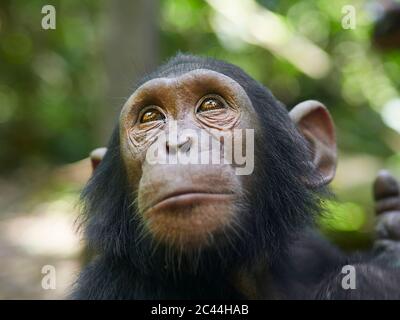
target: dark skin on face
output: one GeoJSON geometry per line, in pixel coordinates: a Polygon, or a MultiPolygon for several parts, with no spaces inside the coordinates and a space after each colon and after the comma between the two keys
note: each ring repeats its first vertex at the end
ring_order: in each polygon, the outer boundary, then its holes
{"type": "MultiPolygon", "coordinates": [[[[219,237],[234,224],[240,223],[240,219],[237,215],[235,199],[240,199],[244,181],[235,174],[233,166],[229,164],[201,164],[197,165],[167,164],[149,164],[145,159],[147,149],[156,139],[157,134],[168,129],[168,122],[175,120],[179,129],[216,129],[227,132],[237,129],[253,129],[257,126],[254,108],[244,89],[234,80],[217,72],[198,69],[173,78],[156,78],[145,83],[136,90],[124,105],[120,118],[120,134],[122,157],[127,169],[129,180],[133,188],[137,190],[139,211],[150,232],[157,240],[167,242],[184,250],[197,248],[211,244],[211,240],[219,237]]],[[[315,161],[321,163],[327,173],[332,175],[329,160],[319,147],[328,148],[335,145],[332,125],[324,108],[316,102],[302,107],[301,114],[296,115],[307,133],[310,140],[316,141],[315,161]],[[325,138],[324,142],[319,142],[318,138],[325,138]],[[322,127],[315,131],[314,126],[322,127]]],[[[167,140],[162,150],[168,156],[174,153],[187,152],[196,137],[187,137],[177,140],[175,146],[167,140]]],[[[331,156],[335,153],[329,150],[331,156]]]]}
{"type": "MultiPolygon", "coordinates": [[[[158,241],[164,241],[184,249],[201,247],[208,244],[211,237],[218,236],[235,221],[234,198],[241,192],[241,181],[235,174],[232,166],[228,164],[191,164],[187,165],[177,164],[149,164],[145,159],[146,152],[151,144],[155,142],[157,134],[168,131],[169,121],[176,121],[178,132],[178,140],[174,143],[167,141],[160,148],[168,157],[178,153],[189,152],[196,142],[196,136],[181,137],[179,130],[192,129],[195,133],[204,128],[209,133],[210,139],[216,139],[208,129],[215,129],[228,132],[234,129],[243,129],[253,127],[250,114],[254,113],[250,100],[241,86],[227,76],[208,70],[196,70],[175,78],[158,78],[148,81],[137,89],[128,100],[122,110],[120,120],[120,133],[122,157],[126,165],[130,183],[137,191],[139,212],[153,235],[158,241]]],[[[207,151],[212,152],[210,147],[207,151]]]]}

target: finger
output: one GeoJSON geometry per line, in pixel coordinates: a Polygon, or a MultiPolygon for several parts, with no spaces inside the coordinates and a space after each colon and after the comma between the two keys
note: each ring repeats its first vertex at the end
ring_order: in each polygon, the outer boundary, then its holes
{"type": "Polygon", "coordinates": [[[386,212],[394,211],[398,211],[399,216],[400,214],[400,197],[393,197],[391,198],[383,199],[376,202],[375,207],[375,211],[377,215],[379,215],[386,212]]]}
{"type": "Polygon", "coordinates": [[[391,211],[393,212],[388,212],[379,216],[378,221],[376,225],[376,232],[377,238],[381,239],[400,240],[400,211],[391,211]]]}
{"type": "Polygon", "coordinates": [[[394,177],[386,170],[383,170],[378,173],[377,179],[376,177],[373,188],[374,198],[376,202],[376,213],[380,214],[387,211],[400,210],[400,188],[398,183],[394,177]]]}
{"type": "Polygon", "coordinates": [[[373,188],[374,192],[374,196],[375,200],[379,200],[383,198],[399,196],[400,194],[400,190],[399,185],[397,181],[389,172],[385,170],[381,170],[378,174],[376,179],[375,180],[373,188]]]}

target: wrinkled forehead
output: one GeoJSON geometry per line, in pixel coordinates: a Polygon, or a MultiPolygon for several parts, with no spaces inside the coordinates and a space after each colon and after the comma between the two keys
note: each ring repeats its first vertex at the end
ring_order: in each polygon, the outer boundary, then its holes
{"type": "Polygon", "coordinates": [[[197,69],[178,75],[167,75],[169,76],[155,78],[147,81],[137,88],[128,99],[126,105],[133,105],[139,101],[157,100],[158,99],[175,97],[179,96],[184,97],[188,95],[204,94],[211,93],[219,93],[225,95],[234,97],[240,100],[244,103],[249,104],[250,100],[242,86],[233,79],[225,75],[215,71],[206,69],[197,69]]]}
{"type": "Polygon", "coordinates": [[[176,72],[170,72],[146,81],[135,91],[137,91],[152,85],[154,83],[158,83],[162,81],[168,84],[179,83],[195,83],[197,79],[199,82],[204,81],[219,81],[223,83],[241,86],[237,82],[228,76],[213,70],[208,69],[204,68],[200,68],[188,71],[175,73],[176,72]]]}

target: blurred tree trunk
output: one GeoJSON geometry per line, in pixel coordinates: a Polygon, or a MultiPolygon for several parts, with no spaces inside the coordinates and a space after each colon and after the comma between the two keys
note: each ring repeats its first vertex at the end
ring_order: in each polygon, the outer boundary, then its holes
{"type": "Polygon", "coordinates": [[[104,9],[106,18],[106,30],[107,34],[104,45],[107,87],[105,107],[99,115],[98,136],[98,143],[104,145],[107,143],[120,110],[127,97],[131,94],[134,82],[144,74],[150,70],[157,64],[159,56],[158,44],[159,40],[158,23],[158,2],[155,0],[121,0],[119,1],[108,1],[104,9]]]}
{"type": "MultiPolygon", "coordinates": [[[[149,71],[157,64],[159,56],[158,53],[158,2],[155,0],[122,0],[107,2],[107,5],[104,9],[107,20],[105,27],[107,33],[104,44],[105,60],[107,87],[105,107],[98,111],[98,122],[96,123],[97,139],[99,146],[105,146],[110,136],[122,106],[126,99],[131,94],[133,86],[136,80],[149,71]]],[[[81,261],[82,265],[86,265],[92,258],[94,253],[85,246],[81,255],[81,261]]]]}

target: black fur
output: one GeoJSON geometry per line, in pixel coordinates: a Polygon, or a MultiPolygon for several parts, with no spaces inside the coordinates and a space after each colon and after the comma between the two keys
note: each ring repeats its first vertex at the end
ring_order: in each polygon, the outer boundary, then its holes
{"type": "Polygon", "coordinates": [[[222,299],[243,298],[227,277],[236,267],[251,270],[258,261],[267,260],[274,292],[267,295],[285,298],[330,298],[334,291],[339,299],[344,297],[336,277],[340,277],[340,266],[348,260],[341,253],[319,238],[307,235],[315,233],[306,231],[313,223],[315,215],[322,213],[322,200],[330,193],[324,188],[311,188],[304,183],[305,179],[315,179],[314,174],[309,162],[311,156],[306,142],[289,118],[287,110],[269,91],[236,66],[217,60],[187,55],[178,55],[139,82],[138,86],[148,80],[157,77],[171,77],[199,68],[213,70],[226,75],[237,81],[246,91],[258,115],[259,126],[256,130],[256,150],[255,169],[251,177],[251,190],[247,190],[241,214],[244,218],[243,226],[230,236],[231,246],[222,248],[216,243],[214,248],[187,255],[162,245],[156,247],[149,235],[142,236],[141,225],[135,206],[135,190],[130,190],[120,153],[119,129],[117,125],[108,147],[108,152],[84,190],[82,196],[85,234],[89,247],[96,252],[96,259],[82,271],[71,297],[79,299],[115,299],[218,298],[222,299]]]}

